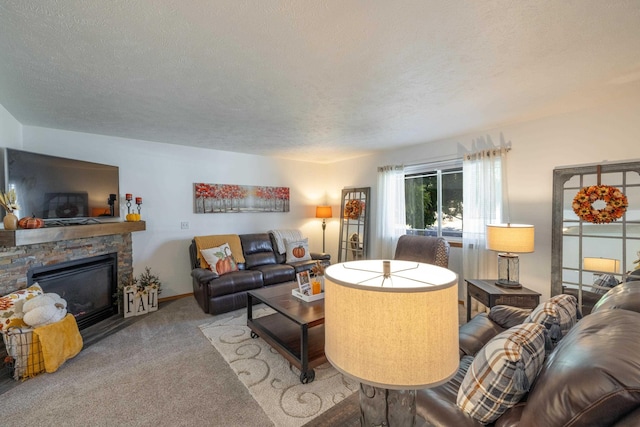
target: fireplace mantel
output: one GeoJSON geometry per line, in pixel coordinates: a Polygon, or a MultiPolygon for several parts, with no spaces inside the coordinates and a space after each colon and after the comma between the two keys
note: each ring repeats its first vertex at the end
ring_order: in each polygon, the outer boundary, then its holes
{"type": "Polygon", "coordinates": [[[13,247],[59,241],[127,233],[138,231],[143,231],[147,228],[145,221],[139,221],[135,222],[109,222],[97,224],[71,225],[67,226],[47,227],[38,229],[0,230],[0,247],[13,247]]]}

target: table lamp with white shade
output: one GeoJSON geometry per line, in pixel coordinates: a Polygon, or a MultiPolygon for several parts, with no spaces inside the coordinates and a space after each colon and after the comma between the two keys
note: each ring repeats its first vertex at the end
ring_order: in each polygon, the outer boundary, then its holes
{"type": "Polygon", "coordinates": [[[391,260],[361,260],[331,265],[325,271],[325,353],[330,363],[340,372],[361,382],[360,393],[361,419],[362,425],[376,425],[397,426],[413,425],[416,416],[415,407],[416,390],[436,386],[449,380],[456,372],[459,364],[458,341],[458,326],[457,275],[448,269],[429,264],[391,260]]]}
{"type": "Polygon", "coordinates": [[[599,273],[620,274],[620,260],[610,258],[596,257],[585,257],[583,261],[584,263],[584,269],[599,273]]]}
{"type": "Polygon", "coordinates": [[[597,257],[585,257],[583,260],[584,270],[593,272],[593,278],[592,291],[597,292],[600,290],[605,292],[616,285],[620,282],[611,275],[620,273],[620,260],[611,258],[597,257]]]}
{"type": "Polygon", "coordinates": [[[504,287],[518,288],[522,286],[519,282],[519,258],[517,253],[530,253],[534,251],[534,226],[525,224],[489,224],[487,228],[486,238],[487,242],[486,246],[488,250],[498,251],[498,279],[496,285],[504,287]]]}

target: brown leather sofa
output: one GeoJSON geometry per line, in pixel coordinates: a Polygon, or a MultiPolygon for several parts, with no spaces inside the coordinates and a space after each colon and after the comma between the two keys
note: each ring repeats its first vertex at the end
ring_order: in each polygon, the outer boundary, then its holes
{"type": "MultiPolygon", "coordinates": [[[[501,415],[491,426],[501,427],[514,426],[524,427],[535,426],[612,426],[623,427],[640,425],[640,282],[628,282],[617,286],[602,297],[592,311],[571,328],[547,357],[542,368],[524,399],[501,415]]],[[[460,364],[457,374],[446,383],[437,387],[418,391],[417,400],[417,414],[425,420],[427,425],[442,426],[473,426],[478,427],[483,425],[460,410],[456,403],[458,389],[477,352],[494,336],[511,327],[522,323],[530,310],[502,306],[493,307],[489,314],[483,313],[476,316],[460,328],[460,364]]]]}
{"type": "Polygon", "coordinates": [[[245,262],[238,265],[239,270],[225,274],[221,276],[211,270],[200,267],[195,240],[190,243],[189,251],[192,269],[191,273],[194,293],[196,300],[205,313],[218,314],[235,310],[246,306],[247,301],[246,292],[250,290],[262,287],[296,280],[296,273],[310,270],[319,260],[327,266],[330,262],[330,255],[325,253],[310,253],[312,260],[302,261],[286,264],[286,255],[280,254],[276,249],[276,240],[272,233],[256,233],[239,235],[245,262]]]}

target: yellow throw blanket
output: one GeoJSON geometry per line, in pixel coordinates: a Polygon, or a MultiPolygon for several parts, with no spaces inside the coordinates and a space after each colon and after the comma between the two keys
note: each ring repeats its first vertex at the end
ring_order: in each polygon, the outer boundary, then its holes
{"type": "Polygon", "coordinates": [[[27,346],[21,348],[29,348],[28,357],[26,365],[23,365],[23,370],[18,376],[24,379],[31,378],[45,371],[40,342],[37,335],[32,332],[23,334],[24,339],[27,340],[31,337],[30,341],[27,346]]]}
{"type": "MultiPolygon", "coordinates": [[[[55,372],[65,361],[77,355],[81,350],[83,346],[83,341],[73,314],[67,314],[65,318],[58,322],[33,329],[33,344],[29,355],[30,361],[37,357],[36,349],[41,348],[45,371],[49,373],[55,372]]],[[[31,366],[36,366],[39,364],[35,363],[31,366]]]]}
{"type": "Polygon", "coordinates": [[[200,260],[200,264],[202,268],[209,269],[210,267],[200,252],[201,250],[220,246],[226,243],[228,243],[234,258],[237,263],[244,263],[245,261],[239,236],[235,234],[229,234],[225,235],[218,235],[196,236],[194,238],[197,250],[197,256],[200,260]]]}

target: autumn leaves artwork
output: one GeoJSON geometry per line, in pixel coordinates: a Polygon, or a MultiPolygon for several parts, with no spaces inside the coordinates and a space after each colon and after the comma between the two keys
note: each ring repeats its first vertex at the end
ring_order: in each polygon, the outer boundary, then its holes
{"type": "Polygon", "coordinates": [[[194,191],[195,213],[222,213],[255,212],[289,212],[289,201],[290,193],[288,187],[242,186],[243,185],[194,183],[194,191]]]}

